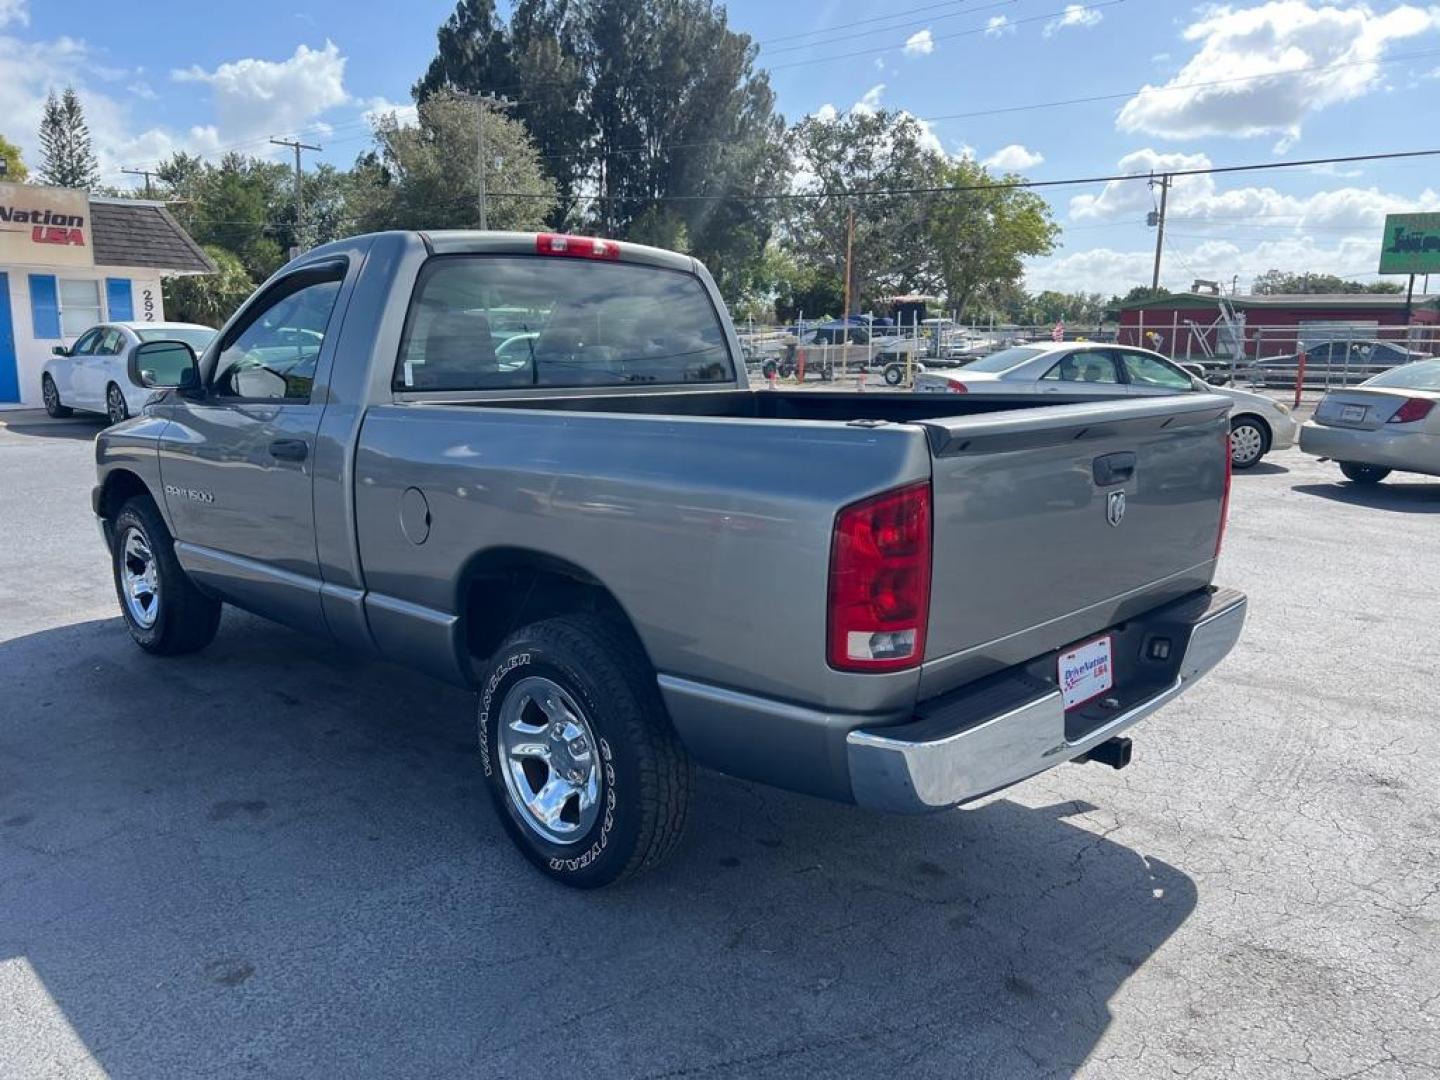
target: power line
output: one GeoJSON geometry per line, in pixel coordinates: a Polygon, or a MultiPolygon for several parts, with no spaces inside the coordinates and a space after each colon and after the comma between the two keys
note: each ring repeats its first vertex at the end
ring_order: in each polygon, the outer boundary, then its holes
{"type": "MultiPolygon", "coordinates": [[[[1072,11],[1087,12],[1115,6],[1126,0],[1096,0],[1087,4],[1071,4],[1060,10],[1008,21],[1008,26],[1016,26],[1059,18],[1072,11]]],[[[788,68],[868,55],[903,47],[903,41],[878,47],[872,47],[855,51],[789,62],[767,67],[771,72],[788,68]]],[[[949,34],[932,36],[933,41],[938,42],[985,33],[991,27],[981,26],[949,34]]]]}
{"type": "MultiPolygon", "coordinates": [[[[995,0],[981,6],[934,15],[924,19],[901,23],[895,23],[885,16],[864,20],[851,24],[844,24],[813,32],[820,33],[838,30],[878,21],[886,21],[885,31],[899,31],[921,26],[927,27],[943,20],[1011,6],[1018,0],[995,0]]],[[[805,50],[855,40],[855,35],[845,34],[840,36],[814,41],[802,42],[764,51],[768,56],[805,50]]],[[[903,48],[903,42],[885,48],[903,48]]],[[[992,29],[987,25],[982,31],[992,29]]]]}
{"type": "MultiPolygon", "coordinates": [[[[762,47],[777,42],[790,40],[880,22],[888,22],[895,17],[972,2],[974,0],[943,0],[943,2],[930,3],[844,24],[835,24],[817,28],[813,30],[782,35],[755,41],[756,45],[762,47]]],[[[1016,0],[1007,0],[1012,4],[1016,0]]]]}

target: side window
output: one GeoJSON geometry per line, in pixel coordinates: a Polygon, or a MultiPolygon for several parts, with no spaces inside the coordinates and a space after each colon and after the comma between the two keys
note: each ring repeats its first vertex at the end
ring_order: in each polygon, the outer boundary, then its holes
{"type": "Polygon", "coordinates": [[[1098,351],[1081,350],[1066,354],[1042,376],[1042,380],[1087,383],[1118,384],[1119,379],[1114,362],[1108,354],[1098,351]]]}
{"type": "Polygon", "coordinates": [[[112,356],[117,355],[122,351],[124,336],[120,330],[112,327],[105,330],[95,351],[96,355],[112,356]]]}
{"type": "Polygon", "coordinates": [[[280,399],[301,402],[309,400],[315,369],[344,272],[343,265],[301,271],[275,284],[247,313],[222,344],[211,385],[218,396],[248,399],[280,399]]]}
{"type": "Polygon", "coordinates": [[[85,356],[92,355],[101,339],[103,331],[97,327],[84,334],[69,351],[71,356],[85,356]]]}
{"type": "Polygon", "coordinates": [[[1142,353],[1121,352],[1120,356],[1130,382],[1142,386],[1160,388],[1178,391],[1189,391],[1194,388],[1191,376],[1173,367],[1161,359],[1142,353]]]}

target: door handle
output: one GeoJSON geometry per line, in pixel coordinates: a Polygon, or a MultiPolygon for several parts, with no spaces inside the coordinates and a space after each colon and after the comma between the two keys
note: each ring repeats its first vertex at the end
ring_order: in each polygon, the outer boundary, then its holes
{"type": "Polygon", "coordinates": [[[269,444],[269,454],[278,460],[291,461],[304,461],[308,454],[308,445],[303,439],[276,439],[269,444]]]}
{"type": "Polygon", "coordinates": [[[1136,465],[1136,454],[1132,452],[1117,452],[1094,458],[1092,469],[1095,485],[1103,486],[1124,483],[1133,477],[1136,465]]]}

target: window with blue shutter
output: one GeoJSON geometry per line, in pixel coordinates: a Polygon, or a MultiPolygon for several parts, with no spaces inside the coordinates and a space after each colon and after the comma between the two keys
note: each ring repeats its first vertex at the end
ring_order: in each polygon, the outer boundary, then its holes
{"type": "Polygon", "coordinates": [[[28,278],[31,304],[33,335],[36,339],[61,339],[57,278],[53,275],[30,274],[28,278]]]}
{"type": "Polygon", "coordinates": [[[116,322],[133,320],[134,313],[131,284],[131,279],[115,278],[106,278],[106,298],[109,321],[116,322]]]}

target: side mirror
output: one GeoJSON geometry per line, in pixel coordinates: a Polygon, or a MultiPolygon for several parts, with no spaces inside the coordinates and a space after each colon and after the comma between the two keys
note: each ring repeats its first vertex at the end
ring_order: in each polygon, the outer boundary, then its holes
{"type": "Polygon", "coordinates": [[[55,356],[62,357],[67,357],[70,355],[68,349],[63,345],[57,345],[52,347],[51,353],[55,356]]]}
{"type": "Polygon", "coordinates": [[[162,340],[142,343],[132,353],[133,374],[142,386],[154,389],[174,388],[187,395],[198,392],[201,385],[198,360],[192,348],[186,342],[162,340]]]}

